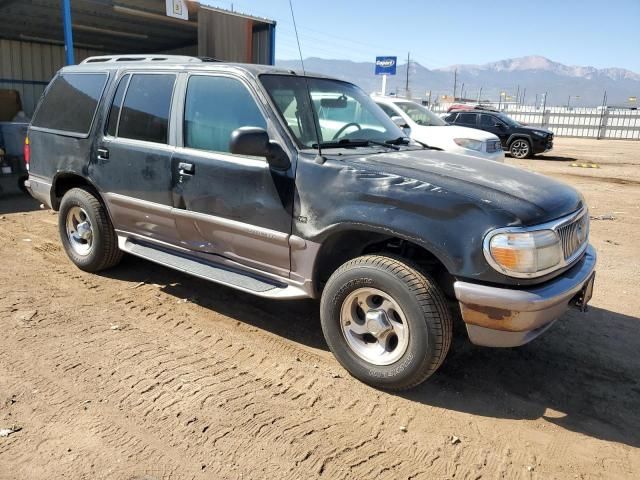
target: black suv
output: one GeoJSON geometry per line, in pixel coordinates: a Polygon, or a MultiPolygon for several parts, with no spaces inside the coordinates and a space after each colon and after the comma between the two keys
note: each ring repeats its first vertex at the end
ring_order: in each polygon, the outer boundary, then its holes
{"type": "Polygon", "coordinates": [[[542,128],[525,126],[515,121],[505,114],[500,112],[489,111],[485,109],[480,108],[472,110],[454,110],[444,118],[448,123],[487,131],[496,135],[500,138],[503,148],[516,158],[530,158],[536,154],[547,152],[553,148],[553,132],[542,128]]]}
{"type": "Polygon", "coordinates": [[[516,168],[436,150],[411,142],[364,91],[347,82],[265,66],[216,63],[180,56],[94,57],[61,70],[46,89],[28,132],[30,175],[26,184],[32,195],[59,213],[59,234],[66,253],[79,268],[92,273],[115,266],[125,252],[227,286],[270,299],[320,298],[321,325],[328,345],[342,365],[354,376],[377,387],[396,389],[410,388],[428,378],[443,362],[451,343],[454,318],[462,316],[471,342],[487,346],[517,346],[528,342],[547,329],[571,305],[585,306],[591,295],[596,256],[588,241],[588,211],[581,194],[560,182],[516,168]]]}

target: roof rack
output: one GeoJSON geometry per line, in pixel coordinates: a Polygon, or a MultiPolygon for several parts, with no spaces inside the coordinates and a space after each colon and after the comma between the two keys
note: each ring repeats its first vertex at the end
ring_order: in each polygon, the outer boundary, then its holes
{"type": "Polygon", "coordinates": [[[198,58],[189,56],[173,55],[109,55],[107,56],[95,56],[89,57],[82,61],[81,64],[92,64],[115,63],[137,62],[152,63],[170,63],[174,64],[179,63],[200,63],[203,61],[198,58]]]}

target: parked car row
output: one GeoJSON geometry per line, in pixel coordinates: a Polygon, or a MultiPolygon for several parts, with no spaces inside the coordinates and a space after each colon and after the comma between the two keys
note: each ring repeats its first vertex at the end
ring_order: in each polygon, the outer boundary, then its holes
{"type": "Polygon", "coordinates": [[[496,161],[504,161],[504,149],[513,157],[519,159],[530,158],[537,154],[548,152],[553,148],[553,132],[546,129],[526,126],[517,122],[504,113],[478,105],[453,105],[441,119],[427,108],[413,101],[393,96],[376,97],[375,101],[412,139],[448,151],[496,161]],[[441,128],[449,125],[456,128],[441,128]]]}
{"type": "Polygon", "coordinates": [[[354,84],[331,78],[258,65],[225,64],[190,57],[153,55],[94,57],[61,70],[46,89],[28,131],[25,152],[30,171],[26,186],[34,197],[57,212],[60,240],[70,260],[82,270],[96,272],[115,266],[126,252],[212,282],[273,299],[319,298],[320,319],[326,342],[344,368],[355,377],[377,387],[398,390],[416,386],[439,369],[451,345],[455,318],[462,318],[470,342],[483,346],[510,347],[526,344],[547,330],[569,306],[585,309],[593,290],[596,253],[589,243],[589,213],[583,197],[576,190],[555,180],[486,158],[501,159],[497,137],[476,129],[444,125],[427,110],[400,100],[373,99],[354,84]]]}

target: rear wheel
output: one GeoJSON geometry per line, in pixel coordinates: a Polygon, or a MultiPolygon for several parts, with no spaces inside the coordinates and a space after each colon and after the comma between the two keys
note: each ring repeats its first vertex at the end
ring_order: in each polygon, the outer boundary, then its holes
{"type": "Polygon", "coordinates": [[[321,301],[321,322],[326,341],[337,359],[350,374],[362,381],[373,386],[394,390],[406,389],[417,385],[433,374],[442,363],[450,347],[452,331],[452,319],[443,293],[433,280],[403,260],[379,255],[367,255],[347,262],[332,275],[325,286],[321,301]]]}
{"type": "Polygon", "coordinates": [[[529,141],[525,139],[515,139],[510,146],[510,153],[514,158],[523,159],[532,157],[532,152],[531,145],[529,141]]]}
{"type": "Polygon", "coordinates": [[[106,269],[115,265],[122,259],[122,253],[117,246],[117,238],[105,208],[93,194],[81,188],[75,188],[68,191],[64,196],[61,202],[58,221],[60,237],[65,250],[68,256],[76,266],[85,271],[94,272],[106,269]]]}

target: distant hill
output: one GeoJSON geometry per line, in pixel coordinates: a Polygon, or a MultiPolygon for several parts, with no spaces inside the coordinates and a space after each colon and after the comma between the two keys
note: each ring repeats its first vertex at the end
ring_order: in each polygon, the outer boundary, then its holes
{"type": "MultiPolygon", "coordinates": [[[[460,96],[463,85],[465,97],[475,99],[482,87],[482,99],[497,101],[502,91],[515,98],[519,85],[521,94],[526,90],[525,103],[533,103],[537,94],[548,92],[547,105],[565,105],[571,94],[571,105],[586,106],[601,105],[605,89],[610,105],[625,105],[631,95],[640,97],[640,74],[619,68],[598,69],[590,66],[568,66],[540,56],[527,56],[478,65],[457,65],[431,70],[414,61],[410,65],[410,90],[413,97],[425,98],[430,89],[433,97],[453,94],[454,71],[458,70],[457,95],[460,96]]],[[[306,70],[333,76],[356,83],[368,92],[380,91],[381,78],[374,76],[374,62],[360,62],[315,58],[307,58],[305,63],[306,70]]],[[[403,95],[405,90],[406,64],[398,65],[398,74],[388,79],[388,91],[403,95]]],[[[300,60],[278,60],[276,64],[285,68],[300,69],[300,60]]]]}

